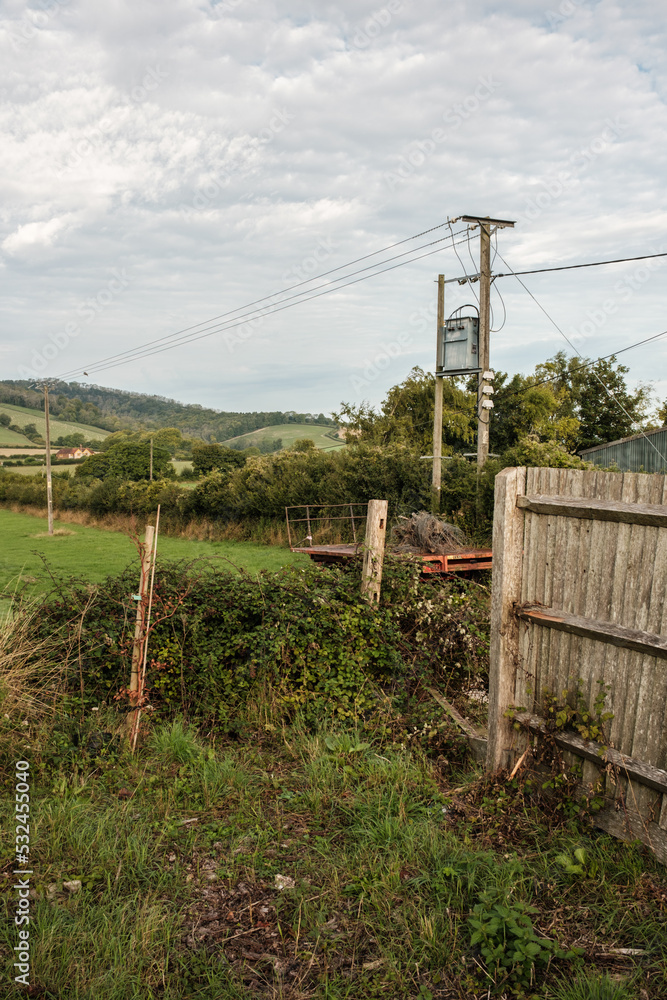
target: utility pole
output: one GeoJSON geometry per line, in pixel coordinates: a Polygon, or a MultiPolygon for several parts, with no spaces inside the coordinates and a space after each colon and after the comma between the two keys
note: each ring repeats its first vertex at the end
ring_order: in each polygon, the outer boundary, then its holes
{"type": "Polygon", "coordinates": [[[53,509],[52,486],[51,460],[50,447],[50,423],[49,400],[49,387],[47,383],[43,383],[45,420],[45,431],[46,449],[45,453],[46,461],[47,493],[48,529],[48,534],[52,536],[54,532],[53,523],[53,509]]]}
{"type": "Polygon", "coordinates": [[[149,477],[149,481],[153,481],[153,439],[151,436],[150,443],[150,460],[149,477]]]}
{"type": "MultiPolygon", "coordinates": [[[[443,398],[444,383],[443,378],[436,370],[435,381],[435,395],[433,441],[432,497],[432,513],[437,516],[440,512],[442,452],[443,398]]],[[[437,323],[436,356],[439,356],[441,334],[444,326],[444,292],[445,278],[441,273],[438,277],[437,323]]]]}
{"type": "Polygon", "coordinates": [[[490,369],[490,296],[491,282],[490,241],[492,233],[501,228],[514,227],[515,222],[467,215],[460,217],[460,221],[477,224],[480,230],[480,249],[479,354],[481,370],[478,375],[478,420],[477,463],[479,468],[483,467],[489,455],[489,420],[492,404],[488,397],[492,392],[490,369]]]}

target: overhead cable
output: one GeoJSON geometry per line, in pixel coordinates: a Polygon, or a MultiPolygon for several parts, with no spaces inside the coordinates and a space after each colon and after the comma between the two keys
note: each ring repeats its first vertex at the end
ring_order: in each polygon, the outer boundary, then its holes
{"type": "MultiPolygon", "coordinates": [[[[448,242],[451,237],[447,236],[341,276],[331,281],[278,300],[260,308],[253,308],[300,285],[309,284],[318,279],[350,265],[343,265],[293,286],[273,295],[267,296],[203,322],[131,349],[85,365],[87,372],[98,372],[162,352],[245,324],[251,321],[280,311],[349,286],[449,248],[448,246],[439,246],[434,250],[414,257],[415,252],[426,247],[448,242]],[[409,259],[388,267],[380,266],[408,255],[409,259]],[[371,273],[351,281],[347,279],[372,269],[371,273]]],[[[81,367],[60,374],[57,378],[64,380],[82,372],[81,367]]],[[[350,262],[352,264],[385,251],[384,250],[350,262]]],[[[462,231],[453,235],[463,235],[462,231]]]]}

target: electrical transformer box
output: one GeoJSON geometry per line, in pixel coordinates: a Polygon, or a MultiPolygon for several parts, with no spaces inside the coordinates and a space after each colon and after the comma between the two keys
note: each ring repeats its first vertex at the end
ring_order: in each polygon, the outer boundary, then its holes
{"type": "Polygon", "coordinates": [[[438,339],[437,363],[436,368],[437,373],[443,375],[469,374],[481,371],[479,356],[479,321],[477,316],[465,316],[449,318],[440,330],[440,335],[438,339]]]}

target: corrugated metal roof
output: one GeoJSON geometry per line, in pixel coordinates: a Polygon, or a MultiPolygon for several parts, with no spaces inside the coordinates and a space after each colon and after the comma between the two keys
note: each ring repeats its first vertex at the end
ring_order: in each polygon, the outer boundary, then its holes
{"type": "Polygon", "coordinates": [[[667,426],[657,429],[634,435],[598,446],[578,452],[584,460],[603,467],[616,466],[620,471],[656,473],[667,473],[667,426]]]}

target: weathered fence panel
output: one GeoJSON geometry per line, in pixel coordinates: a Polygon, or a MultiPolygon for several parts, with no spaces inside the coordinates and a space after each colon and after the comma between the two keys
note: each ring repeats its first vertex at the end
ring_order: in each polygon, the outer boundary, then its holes
{"type": "Polygon", "coordinates": [[[567,750],[583,760],[583,785],[604,781],[605,807],[595,821],[616,836],[643,840],[667,864],[667,477],[660,475],[532,468],[504,470],[497,478],[493,547],[494,553],[488,767],[495,769],[523,750],[531,737],[516,733],[504,714],[510,706],[525,708],[533,733],[539,733],[544,692],[560,698],[565,690],[572,695],[579,684],[585,702],[592,708],[601,683],[609,685],[604,708],[614,714],[607,726],[610,750],[589,745],[573,734],[560,734],[567,750]]]}

